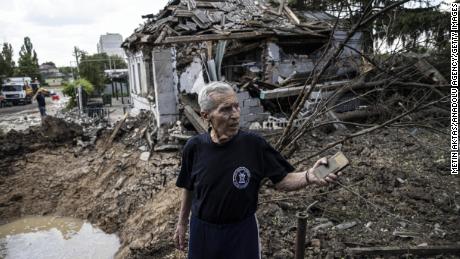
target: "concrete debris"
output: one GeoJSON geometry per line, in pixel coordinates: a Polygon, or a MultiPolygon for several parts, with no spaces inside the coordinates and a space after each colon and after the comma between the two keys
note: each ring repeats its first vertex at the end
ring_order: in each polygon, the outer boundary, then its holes
{"type": "Polygon", "coordinates": [[[393,231],[392,235],[395,236],[403,238],[415,238],[419,236],[420,236],[420,234],[415,232],[405,231],[400,231],[397,230],[393,231]]]}
{"type": "Polygon", "coordinates": [[[317,231],[322,229],[326,229],[334,226],[334,224],[333,223],[329,221],[329,222],[318,225],[312,228],[313,231],[317,231]]]}
{"type": "Polygon", "coordinates": [[[402,179],[398,177],[397,177],[396,180],[401,184],[407,183],[405,182],[407,181],[402,179]]]}
{"type": "Polygon", "coordinates": [[[150,156],[150,152],[145,152],[141,153],[141,154],[139,159],[143,161],[148,161],[150,156]]]}
{"type": "Polygon", "coordinates": [[[321,246],[321,241],[318,239],[311,239],[311,243],[310,241],[312,247],[315,247],[320,248],[321,246]]]}
{"type": "Polygon", "coordinates": [[[446,234],[446,231],[442,229],[441,228],[440,224],[438,223],[437,222],[434,226],[434,229],[432,233],[430,234],[433,235],[441,237],[439,238],[444,238],[446,234]]]}
{"type": "Polygon", "coordinates": [[[353,227],[357,225],[357,221],[352,221],[350,222],[345,222],[335,226],[334,229],[339,230],[345,230],[353,227]]]}
{"type": "Polygon", "coordinates": [[[315,220],[314,218],[315,222],[321,223],[325,223],[331,221],[327,218],[321,218],[323,217],[319,218],[315,218],[315,220]]]}
{"type": "Polygon", "coordinates": [[[158,152],[175,151],[181,150],[182,146],[183,145],[173,145],[169,144],[171,145],[160,145],[155,147],[154,150],[154,151],[158,152]]]}

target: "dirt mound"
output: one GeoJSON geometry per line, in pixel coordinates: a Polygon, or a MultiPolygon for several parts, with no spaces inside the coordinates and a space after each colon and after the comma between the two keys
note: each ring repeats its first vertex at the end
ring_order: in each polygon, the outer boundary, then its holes
{"type": "Polygon", "coordinates": [[[82,135],[83,133],[82,127],[76,124],[67,122],[63,120],[48,115],[47,117],[43,118],[42,125],[38,127],[32,127],[24,131],[18,131],[12,130],[5,134],[0,136],[0,157],[5,157],[23,154],[48,147],[53,147],[72,142],[77,137],[82,135]]]}
{"type": "Polygon", "coordinates": [[[83,134],[83,128],[79,125],[75,123],[67,122],[67,121],[50,116],[46,116],[48,117],[43,118],[42,123],[40,130],[41,134],[45,141],[58,142],[64,142],[75,139],[74,138],[83,134]]]}

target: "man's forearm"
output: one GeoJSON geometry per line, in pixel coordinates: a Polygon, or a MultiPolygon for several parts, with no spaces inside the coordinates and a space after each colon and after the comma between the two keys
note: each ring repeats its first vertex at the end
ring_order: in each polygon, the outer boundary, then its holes
{"type": "Polygon", "coordinates": [[[185,189],[183,190],[181,206],[179,217],[178,224],[185,225],[187,225],[191,207],[192,197],[192,192],[185,189]]]}
{"type": "Polygon", "coordinates": [[[276,188],[279,190],[288,191],[293,191],[301,189],[307,186],[308,184],[306,178],[306,171],[302,171],[304,172],[291,173],[287,174],[283,179],[283,180],[276,184],[276,188]]]}

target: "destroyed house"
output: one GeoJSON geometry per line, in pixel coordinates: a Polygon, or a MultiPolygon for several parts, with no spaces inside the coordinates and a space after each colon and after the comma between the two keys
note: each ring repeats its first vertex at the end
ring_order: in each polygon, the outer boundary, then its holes
{"type": "MultiPolygon", "coordinates": [[[[148,20],[121,44],[128,56],[129,80],[134,108],[152,110],[159,125],[171,124],[179,119],[180,110],[184,107],[199,112],[195,96],[205,84],[212,81],[223,80],[233,85],[237,91],[240,102],[242,127],[248,127],[254,122],[261,122],[267,119],[270,114],[288,112],[281,106],[294,102],[330,40],[335,47],[346,38],[345,29],[333,30],[336,18],[323,12],[298,10],[285,4],[275,4],[269,1],[237,0],[217,1],[173,0],[157,15],[151,14],[142,17],[148,20]]],[[[332,81],[323,84],[339,84],[357,72],[360,62],[359,55],[350,48],[345,48],[340,57],[340,61],[326,71],[332,81]]],[[[348,44],[357,50],[361,49],[361,34],[357,33],[348,44]]]]}

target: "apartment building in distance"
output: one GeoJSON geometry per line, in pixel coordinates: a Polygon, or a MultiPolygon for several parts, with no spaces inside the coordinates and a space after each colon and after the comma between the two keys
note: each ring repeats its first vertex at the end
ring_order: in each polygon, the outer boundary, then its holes
{"type": "Polygon", "coordinates": [[[98,53],[105,53],[108,55],[116,55],[121,57],[124,58],[125,56],[124,50],[121,47],[122,41],[123,43],[123,38],[121,34],[117,33],[106,33],[105,35],[101,35],[99,41],[97,45],[97,49],[98,53]]]}

